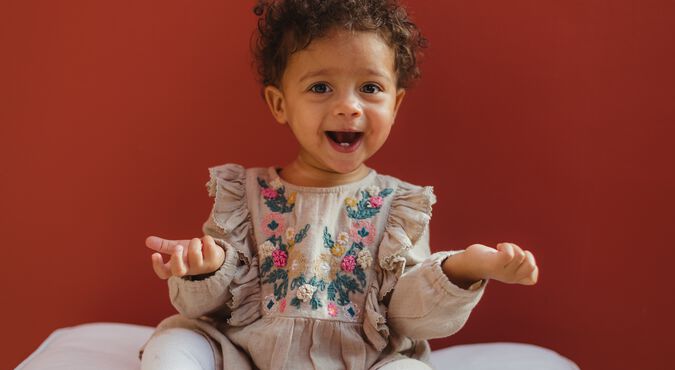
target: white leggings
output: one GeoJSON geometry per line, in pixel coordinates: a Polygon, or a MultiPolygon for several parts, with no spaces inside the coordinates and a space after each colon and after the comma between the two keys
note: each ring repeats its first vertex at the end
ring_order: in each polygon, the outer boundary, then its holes
{"type": "Polygon", "coordinates": [[[201,334],[192,330],[181,328],[171,328],[160,332],[147,343],[142,356],[141,365],[141,370],[215,370],[215,363],[214,354],[210,344],[206,338],[201,334]]]}
{"type": "MultiPolygon", "coordinates": [[[[181,328],[171,328],[160,332],[148,342],[144,350],[141,363],[141,370],[215,370],[215,362],[213,350],[207,339],[201,334],[192,330],[181,328]]],[[[412,359],[403,359],[388,363],[380,368],[380,370],[431,370],[427,365],[420,361],[412,359]]]]}

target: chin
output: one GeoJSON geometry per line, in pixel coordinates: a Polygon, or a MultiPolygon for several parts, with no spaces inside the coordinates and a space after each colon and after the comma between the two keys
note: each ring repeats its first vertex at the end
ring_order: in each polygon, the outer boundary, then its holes
{"type": "Polygon", "coordinates": [[[355,162],[352,162],[348,163],[342,163],[334,164],[327,167],[329,168],[334,172],[341,174],[348,174],[353,172],[359,169],[363,166],[363,162],[353,163],[355,162]]]}

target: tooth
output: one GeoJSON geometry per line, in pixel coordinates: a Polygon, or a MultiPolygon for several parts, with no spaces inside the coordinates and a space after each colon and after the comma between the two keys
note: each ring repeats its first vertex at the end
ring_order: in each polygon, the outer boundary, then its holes
{"type": "Polygon", "coordinates": [[[347,147],[351,144],[344,142],[339,144],[344,147],[347,147]]]}

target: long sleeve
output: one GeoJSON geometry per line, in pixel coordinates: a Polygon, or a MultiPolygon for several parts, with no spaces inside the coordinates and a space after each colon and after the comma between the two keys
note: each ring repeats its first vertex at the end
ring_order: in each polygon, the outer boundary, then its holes
{"type": "Polygon", "coordinates": [[[259,314],[256,309],[259,298],[259,283],[257,259],[252,258],[252,241],[250,218],[246,198],[245,183],[246,171],[240,165],[228,164],[210,168],[210,179],[206,184],[209,195],[215,198],[213,207],[209,216],[202,226],[203,234],[213,237],[217,245],[225,250],[225,259],[223,265],[213,274],[201,279],[171,277],[168,283],[171,302],[178,312],[189,318],[197,318],[205,315],[222,320],[226,319],[230,325],[245,325],[256,319],[259,314]]]}
{"type": "Polygon", "coordinates": [[[229,311],[225,305],[232,297],[229,287],[238,267],[238,260],[236,250],[221,239],[215,239],[216,243],[225,250],[225,260],[222,266],[213,275],[201,280],[192,280],[188,278],[172,277],[168,280],[169,291],[171,302],[178,312],[187,317],[192,318],[196,318],[217,311],[223,311],[226,315],[229,311]]]}
{"type": "Polygon", "coordinates": [[[472,310],[481,298],[485,288],[485,281],[473,286],[467,290],[461,288],[451,283],[441,268],[441,262],[451,255],[459,252],[440,252],[432,255],[422,263],[408,267],[399,279],[393,291],[389,304],[388,318],[391,328],[399,334],[415,339],[429,339],[449,336],[460,330],[467,320],[472,310]]]}
{"type": "Polygon", "coordinates": [[[448,336],[459,330],[465,323],[471,311],[482,295],[485,287],[481,286],[473,291],[464,290],[452,284],[442,270],[440,265],[442,261],[454,252],[443,252],[431,254],[429,244],[429,223],[431,216],[432,206],[436,200],[431,187],[420,187],[402,181],[395,193],[378,256],[381,273],[378,283],[366,303],[366,319],[364,323],[364,330],[369,340],[376,348],[383,350],[391,337],[399,338],[404,337],[419,340],[448,336]]]}

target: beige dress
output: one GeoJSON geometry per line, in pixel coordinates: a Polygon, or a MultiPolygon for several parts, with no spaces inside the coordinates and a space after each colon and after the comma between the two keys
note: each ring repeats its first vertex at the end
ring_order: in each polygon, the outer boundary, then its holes
{"type": "Polygon", "coordinates": [[[451,283],[440,269],[440,262],[453,252],[430,253],[428,242],[428,225],[435,200],[431,187],[420,187],[372,171],[360,181],[340,186],[324,188],[294,186],[281,179],[274,168],[244,168],[238,165],[228,164],[210,168],[209,195],[215,198],[213,209],[202,230],[226,250],[226,261],[215,274],[200,279],[171,277],[168,282],[171,302],[179,313],[162,321],[157,331],[172,327],[192,328],[203,333],[212,341],[219,369],[376,369],[389,362],[408,357],[427,362],[429,350],[427,339],[449,336],[461,328],[484,291],[484,282],[465,291],[451,283]]]}

